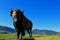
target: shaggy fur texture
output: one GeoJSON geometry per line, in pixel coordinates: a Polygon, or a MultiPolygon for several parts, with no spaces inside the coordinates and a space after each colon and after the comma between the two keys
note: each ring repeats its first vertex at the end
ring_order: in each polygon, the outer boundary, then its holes
{"type": "Polygon", "coordinates": [[[16,30],[17,34],[17,39],[19,39],[19,35],[21,34],[21,39],[22,37],[23,36],[25,35],[25,30],[28,32],[30,37],[32,37],[32,22],[25,17],[23,13],[23,12],[18,9],[16,10],[12,10],[11,9],[10,14],[13,20],[13,24],[16,30]]]}

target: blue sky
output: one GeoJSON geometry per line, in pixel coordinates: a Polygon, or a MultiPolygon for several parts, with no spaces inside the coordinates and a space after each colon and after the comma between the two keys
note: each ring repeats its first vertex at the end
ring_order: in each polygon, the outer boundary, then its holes
{"type": "Polygon", "coordinates": [[[0,25],[7,26],[13,28],[14,28],[12,21],[12,18],[10,16],[10,10],[11,8],[15,9],[19,8],[17,9],[24,10],[24,14],[27,18],[31,20],[33,24],[33,29],[47,30],[51,30],[55,31],[60,32],[60,1],[58,0],[0,0],[0,25]]]}

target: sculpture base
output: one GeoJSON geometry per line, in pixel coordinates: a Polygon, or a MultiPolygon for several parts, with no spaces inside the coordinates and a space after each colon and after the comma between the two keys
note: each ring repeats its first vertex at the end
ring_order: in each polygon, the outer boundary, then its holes
{"type": "MultiPolygon", "coordinates": [[[[22,40],[34,40],[34,38],[23,38],[22,40]]],[[[22,39],[18,39],[20,40],[22,39]]]]}
{"type": "Polygon", "coordinates": [[[13,40],[36,40],[33,38],[23,38],[21,39],[10,39],[13,40]]]}

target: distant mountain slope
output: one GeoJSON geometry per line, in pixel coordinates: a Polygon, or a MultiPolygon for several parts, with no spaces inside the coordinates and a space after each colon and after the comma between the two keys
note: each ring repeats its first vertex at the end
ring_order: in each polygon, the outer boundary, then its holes
{"type": "MultiPolygon", "coordinates": [[[[34,29],[33,31],[32,29],[32,34],[40,34],[45,35],[43,34],[48,35],[56,35],[58,32],[50,30],[46,30],[34,29]]],[[[10,33],[15,33],[16,32],[15,29],[10,28],[6,26],[0,26],[0,31],[1,29],[0,33],[7,33],[5,34],[10,33]]],[[[26,31],[26,33],[27,33],[27,32],[26,31]]]]}
{"type": "Polygon", "coordinates": [[[14,29],[4,26],[0,26],[0,30],[6,31],[7,32],[14,33],[16,31],[14,29]]]}
{"type": "Polygon", "coordinates": [[[58,32],[50,30],[43,30],[35,29],[31,32],[34,34],[40,34],[51,35],[56,35],[58,32]]]}

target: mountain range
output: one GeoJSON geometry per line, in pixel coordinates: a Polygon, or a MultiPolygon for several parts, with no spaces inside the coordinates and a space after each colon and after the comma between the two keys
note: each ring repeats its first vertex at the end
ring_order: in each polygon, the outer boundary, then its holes
{"type": "MultiPolygon", "coordinates": [[[[58,32],[50,30],[46,30],[34,29],[33,31],[32,29],[32,34],[40,34],[51,35],[56,35],[58,32]]],[[[0,33],[6,34],[11,33],[16,33],[15,29],[10,28],[6,26],[1,26],[0,24],[0,33]]],[[[26,31],[26,33],[27,33],[27,32],[26,31]]]]}

